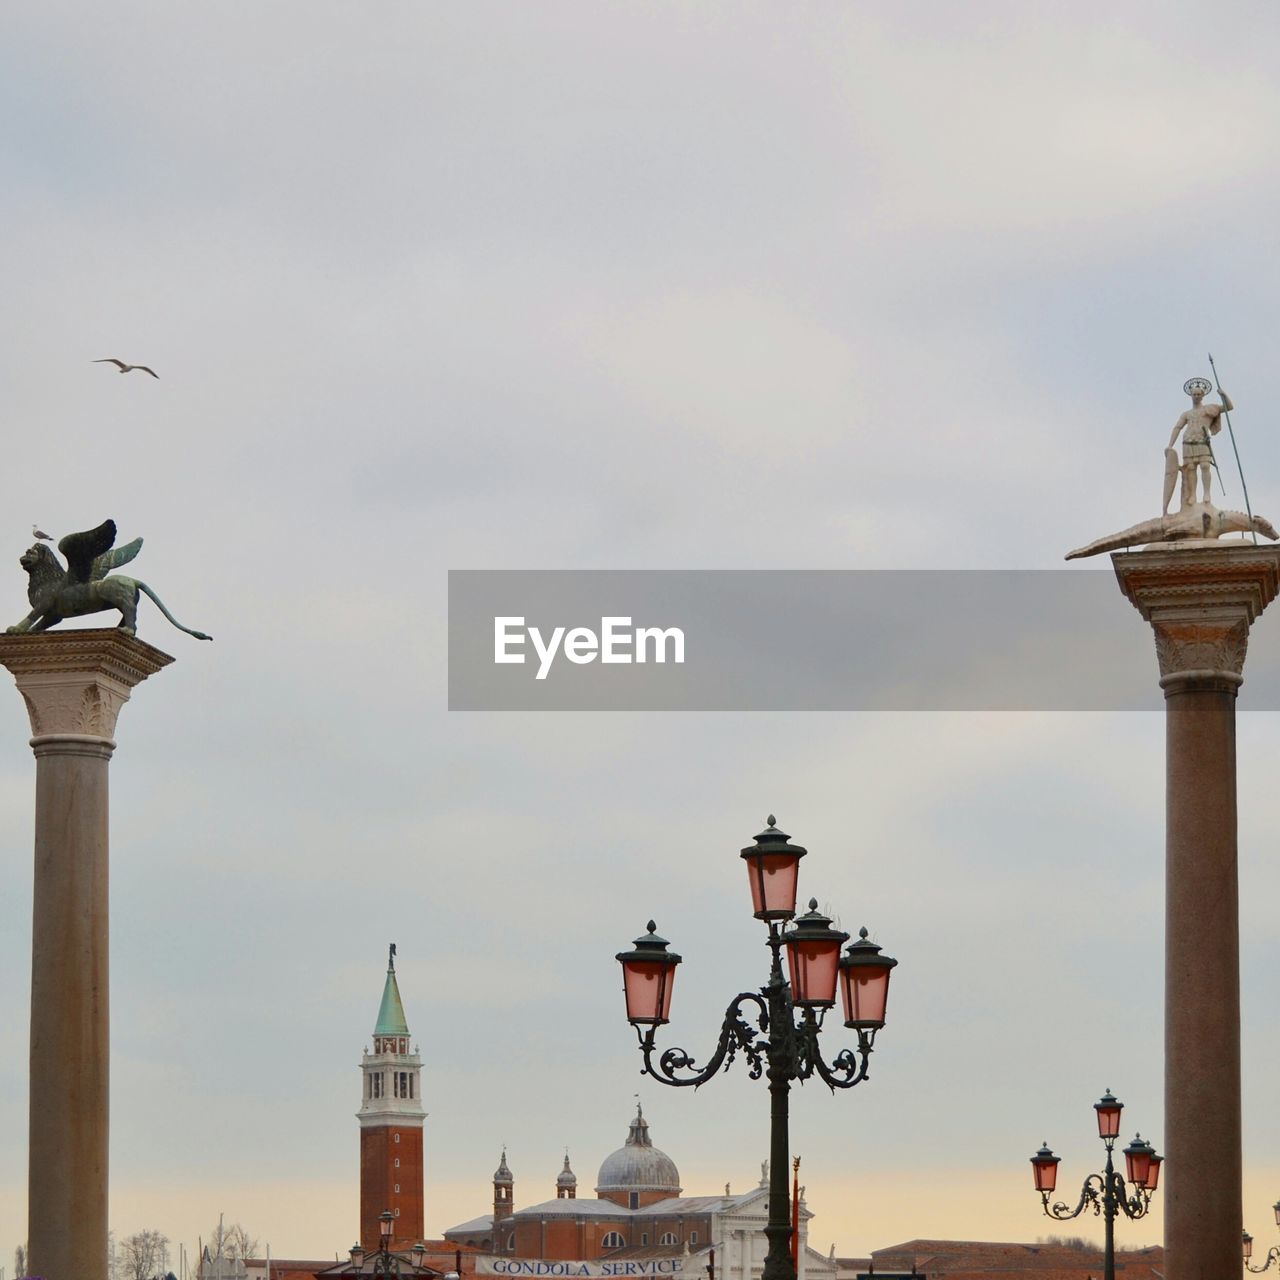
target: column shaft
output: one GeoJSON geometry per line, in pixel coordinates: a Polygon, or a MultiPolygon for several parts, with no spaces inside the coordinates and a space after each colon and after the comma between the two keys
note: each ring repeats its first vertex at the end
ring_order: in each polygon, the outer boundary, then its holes
{"type": "Polygon", "coordinates": [[[109,1027],[108,984],[108,763],[114,743],[100,739],[52,736],[36,740],[36,794],[30,1066],[29,1219],[30,1273],[38,1276],[94,1279],[105,1275],[107,1242],[109,1027]]]}
{"type": "Polygon", "coordinates": [[[1168,1280],[1214,1280],[1237,1273],[1240,1266],[1241,1198],[1241,1091],[1239,949],[1234,685],[1200,681],[1167,689],[1165,1112],[1167,1163],[1165,1230],[1168,1280]]]}

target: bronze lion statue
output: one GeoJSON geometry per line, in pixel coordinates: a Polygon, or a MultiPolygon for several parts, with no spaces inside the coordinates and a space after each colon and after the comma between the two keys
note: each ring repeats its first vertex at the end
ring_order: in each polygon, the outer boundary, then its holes
{"type": "Polygon", "coordinates": [[[121,613],[119,629],[130,635],[136,634],[136,618],[140,592],[148,596],[173,626],[203,641],[213,637],[180,624],[146,582],[120,575],[108,576],[110,570],[133,559],[143,546],[140,538],[113,550],[117,526],[109,519],[94,529],[62,537],[57,547],[68,560],[65,568],[51,549],[39,541],[20,556],[20,563],[29,575],[28,597],[32,611],[20,622],[7,628],[8,635],[43,631],[68,618],[114,609],[121,613]]]}

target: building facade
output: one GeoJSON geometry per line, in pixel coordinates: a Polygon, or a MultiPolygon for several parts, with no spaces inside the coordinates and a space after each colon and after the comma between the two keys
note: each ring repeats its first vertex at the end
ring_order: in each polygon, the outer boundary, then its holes
{"type": "MultiPolygon", "coordinates": [[[[667,1261],[670,1272],[697,1277],[707,1272],[710,1248],[716,1249],[715,1274],[725,1280],[754,1280],[761,1275],[767,1250],[768,1178],[746,1193],[705,1196],[684,1196],[675,1162],[653,1144],[647,1121],[638,1105],[623,1146],[606,1157],[598,1171],[595,1200],[576,1196],[577,1181],[567,1158],[554,1184],[555,1197],[500,1216],[497,1212],[462,1223],[445,1231],[445,1239],[485,1251],[498,1258],[547,1262],[667,1261]]],[[[836,1280],[835,1260],[807,1248],[808,1223],[812,1215],[802,1200],[799,1213],[799,1276],[811,1280],[836,1280]]],[[[508,1204],[515,1188],[505,1151],[500,1167],[508,1204]]],[[[499,1203],[495,1175],[495,1211],[499,1203]]],[[[476,1260],[482,1274],[484,1258],[476,1260]]]]}

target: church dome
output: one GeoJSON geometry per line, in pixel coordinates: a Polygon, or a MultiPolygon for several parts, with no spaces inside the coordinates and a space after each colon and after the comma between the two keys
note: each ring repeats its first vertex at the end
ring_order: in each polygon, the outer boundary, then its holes
{"type": "Polygon", "coordinates": [[[504,1146],[499,1166],[494,1174],[493,1181],[495,1185],[513,1185],[513,1176],[511,1171],[507,1164],[507,1159],[505,1147],[504,1146]]]}
{"type": "Polygon", "coordinates": [[[647,1123],[638,1104],[636,1117],[632,1119],[625,1145],[606,1157],[599,1169],[596,1192],[663,1192],[675,1197],[681,1193],[678,1171],[672,1159],[652,1144],[647,1123]]]}
{"type": "Polygon", "coordinates": [[[568,1155],[566,1151],[563,1168],[556,1180],[556,1184],[558,1188],[576,1188],[577,1182],[576,1176],[571,1169],[568,1155]]]}

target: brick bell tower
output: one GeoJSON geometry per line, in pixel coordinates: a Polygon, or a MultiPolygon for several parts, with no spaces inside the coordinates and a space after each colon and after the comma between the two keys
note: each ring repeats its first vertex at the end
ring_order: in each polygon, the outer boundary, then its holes
{"type": "Polygon", "coordinates": [[[510,1220],[514,1212],[513,1203],[514,1179],[507,1162],[507,1153],[504,1145],[499,1166],[493,1178],[492,1252],[496,1254],[511,1253],[510,1240],[512,1231],[510,1220]]]}
{"type": "Polygon", "coordinates": [[[423,1127],[426,1114],[421,1103],[421,1059],[416,1049],[411,1054],[409,1032],[394,970],[395,943],[389,949],[389,963],[373,1038],[373,1051],[362,1054],[363,1096],[359,1112],[361,1173],[360,1243],[367,1251],[376,1251],[380,1244],[380,1214],[389,1210],[393,1215],[392,1248],[409,1248],[424,1238],[423,1127]]]}

